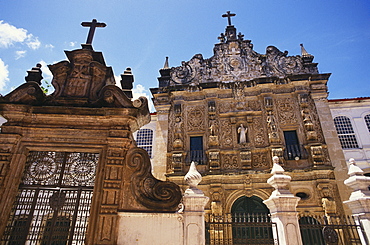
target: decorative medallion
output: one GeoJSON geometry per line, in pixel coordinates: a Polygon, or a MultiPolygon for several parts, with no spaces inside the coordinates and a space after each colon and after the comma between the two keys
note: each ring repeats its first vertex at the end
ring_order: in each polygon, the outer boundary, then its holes
{"type": "Polygon", "coordinates": [[[70,164],[69,171],[69,172],[71,176],[75,181],[80,182],[84,182],[92,180],[95,176],[95,172],[96,166],[94,161],[86,159],[82,161],[78,158],[70,164]]]}
{"type": "Polygon", "coordinates": [[[31,176],[37,181],[44,181],[48,180],[51,176],[55,174],[57,170],[57,165],[52,158],[47,157],[43,157],[45,158],[39,159],[42,161],[36,161],[31,163],[30,170],[30,176],[31,176]]]}
{"type": "Polygon", "coordinates": [[[337,245],[339,240],[337,232],[332,228],[327,226],[325,226],[322,231],[323,233],[324,239],[326,243],[326,244],[331,245],[337,245]]]}

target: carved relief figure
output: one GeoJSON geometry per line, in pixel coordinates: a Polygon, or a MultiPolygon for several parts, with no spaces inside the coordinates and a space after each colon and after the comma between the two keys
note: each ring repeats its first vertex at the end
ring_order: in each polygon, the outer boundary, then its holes
{"type": "Polygon", "coordinates": [[[247,136],[248,128],[243,126],[243,124],[240,124],[239,128],[238,126],[239,142],[240,144],[247,143],[247,136]]]}

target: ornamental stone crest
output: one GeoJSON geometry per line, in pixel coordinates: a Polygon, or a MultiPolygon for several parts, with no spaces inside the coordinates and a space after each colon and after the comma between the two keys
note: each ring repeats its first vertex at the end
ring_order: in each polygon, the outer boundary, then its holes
{"type": "Polygon", "coordinates": [[[171,68],[169,76],[168,84],[160,84],[160,86],[183,85],[185,84],[195,86],[202,83],[212,82],[229,83],[237,81],[246,82],[257,78],[270,77],[285,78],[290,75],[307,74],[318,74],[317,63],[311,63],[314,57],[306,52],[301,55],[289,56],[287,51],[282,52],[277,48],[273,46],[267,46],[265,54],[260,54],[253,50],[253,45],[250,40],[244,40],[242,33],[236,34],[236,28],[232,25],[228,25],[224,34],[223,32],[219,38],[220,42],[214,46],[214,55],[206,60],[201,54],[196,54],[187,62],[183,61],[181,66],[171,68]]]}

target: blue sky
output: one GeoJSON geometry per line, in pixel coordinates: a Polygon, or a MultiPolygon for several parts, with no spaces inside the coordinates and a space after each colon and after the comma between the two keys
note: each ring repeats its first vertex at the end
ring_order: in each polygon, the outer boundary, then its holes
{"type": "Polygon", "coordinates": [[[332,73],[329,82],[329,98],[349,98],[370,96],[369,76],[370,64],[370,0],[312,0],[308,1],[290,0],[271,1],[263,0],[184,0],[180,1],[170,0],[150,0],[72,1],[32,1],[2,0],[0,11],[0,93],[4,95],[23,83],[26,71],[40,62],[44,65],[43,74],[45,80],[51,81],[50,73],[45,66],[66,59],[64,51],[80,48],[80,44],[86,41],[88,30],[79,24],[84,21],[90,21],[94,18],[108,25],[104,28],[98,28],[95,33],[93,44],[95,50],[102,51],[108,66],[112,66],[116,76],[120,75],[127,67],[131,67],[135,77],[136,93],[150,95],[149,88],[158,86],[157,78],[167,55],[171,66],[180,66],[182,61],[188,61],[195,54],[202,53],[204,58],[213,56],[213,48],[220,33],[224,31],[228,21],[220,16],[228,10],[236,14],[232,21],[238,32],[243,32],[245,39],[250,39],[254,45],[254,50],[264,54],[267,46],[272,45],[283,51],[288,50],[290,55],[300,55],[299,43],[303,43],[307,51],[315,57],[320,73],[332,73]]]}

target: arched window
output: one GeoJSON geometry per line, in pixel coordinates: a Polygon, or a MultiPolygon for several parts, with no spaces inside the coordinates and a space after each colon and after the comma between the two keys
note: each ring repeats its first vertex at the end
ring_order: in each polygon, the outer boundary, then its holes
{"type": "Polygon", "coordinates": [[[153,135],[153,130],[149,129],[140,129],[137,134],[136,140],[137,144],[137,146],[146,150],[149,155],[150,158],[152,158],[152,153],[153,135]]]}
{"type": "Polygon", "coordinates": [[[367,126],[369,133],[370,131],[370,114],[369,114],[365,116],[364,119],[367,126]]]}
{"type": "Polygon", "coordinates": [[[343,149],[358,148],[359,148],[357,141],[351,122],[349,118],[345,116],[339,116],[334,118],[334,122],[338,135],[341,145],[343,149]]]}

